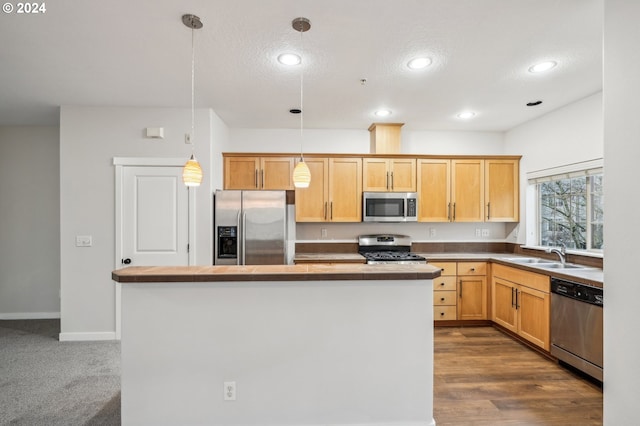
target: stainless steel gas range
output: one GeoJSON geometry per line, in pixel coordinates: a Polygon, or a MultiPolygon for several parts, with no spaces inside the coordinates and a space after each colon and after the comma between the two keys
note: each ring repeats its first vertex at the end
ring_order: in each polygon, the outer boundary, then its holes
{"type": "Polygon", "coordinates": [[[383,234],[377,235],[362,235],[358,237],[359,249],[359,253],[365,257],[368,264],[424,264],[428,261],[423,257],[411,252],[411,238],[405,235],[383,234]]]}

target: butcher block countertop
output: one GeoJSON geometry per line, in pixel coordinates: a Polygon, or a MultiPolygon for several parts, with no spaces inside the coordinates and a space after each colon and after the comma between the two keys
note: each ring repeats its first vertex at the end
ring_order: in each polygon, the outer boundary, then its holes
{"type": "Polygon", "coordinates": [[[112,280],[121,283],[166,282],[218,282],[241,281],[311,281],[334,280],[414,280],[433,279],[440,276],[440,269],[428,264],[406,265],[374,265],[350,263],[343,264],[309,264],[287,265],[221,266],[176,266],[172,267],[150,266],[126,267],[112,272],[112,280]]]}

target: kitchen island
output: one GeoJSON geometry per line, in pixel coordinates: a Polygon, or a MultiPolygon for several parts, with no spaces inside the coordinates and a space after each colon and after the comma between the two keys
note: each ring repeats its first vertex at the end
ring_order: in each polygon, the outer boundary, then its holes
{"type": "Polygon", "coordinates": [[[439,276],[441,270],[429,265],[339,265],[294,265],[179,267],[131,267],[114,271],[111,277],[122,285],[122,424],[312,425],[383,424],[427,426],[433,424],[433,279],[439,276]]]}

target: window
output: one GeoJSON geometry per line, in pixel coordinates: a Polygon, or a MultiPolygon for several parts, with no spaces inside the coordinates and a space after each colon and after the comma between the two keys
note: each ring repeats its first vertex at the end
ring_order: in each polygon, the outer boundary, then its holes
{"type": "Polygon", "coordinates": [[[535,184],[537,204],[537,240],[536,245],[545,246],[559,246],[563,244],[569,249],[591,251],[602,251],[604,242],[603,233],[603,171],[601,167],[597,167],[529,179],[530,184],[535,184]]]}

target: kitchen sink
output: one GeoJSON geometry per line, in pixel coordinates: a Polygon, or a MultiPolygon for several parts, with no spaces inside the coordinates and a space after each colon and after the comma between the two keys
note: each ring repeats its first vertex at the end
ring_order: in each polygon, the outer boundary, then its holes
{"type": "Polygon", "coordinates": [[[508,258],[504,259],[504,260],[516,263],[529,264],[555,264],[555,262],[550,260],[545,259],[535,258],[520,257],[518,258],[508,258]]]}
{"type": "Polygon", "coordinates": [[[552,263],[545,263],[537,265],[538,266],[542,268],[549,269],[585,269],[585,267],[580,265],[570,264],[563,264],[555,262],[550,262],[552,263]]]}

